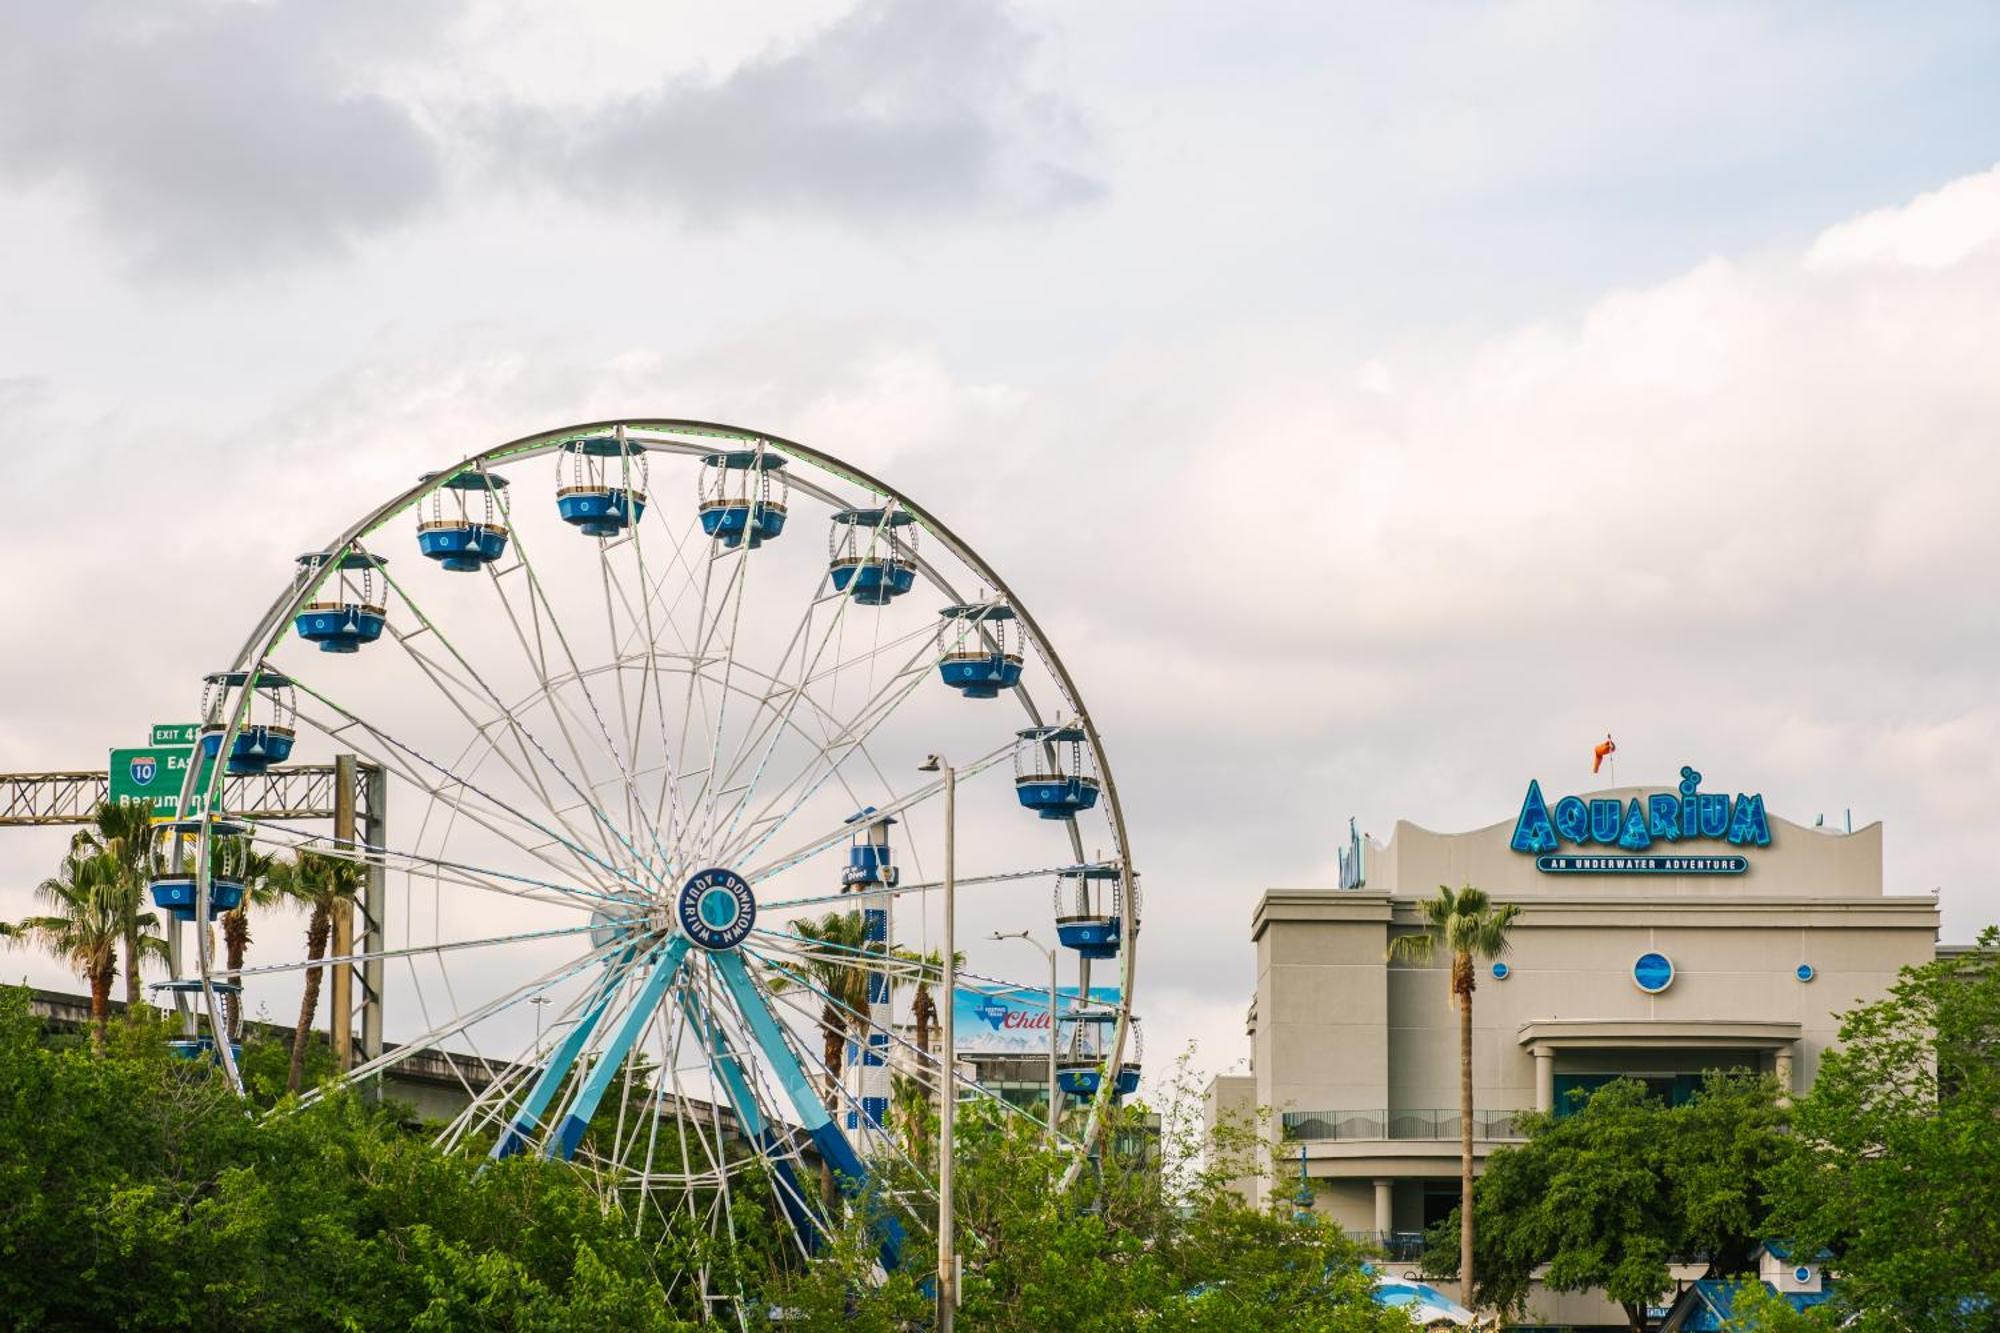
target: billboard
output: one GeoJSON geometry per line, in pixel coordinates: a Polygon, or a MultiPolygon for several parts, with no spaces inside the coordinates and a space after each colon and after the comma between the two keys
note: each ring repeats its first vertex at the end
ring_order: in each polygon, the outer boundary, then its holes
{"type": "MultiPolygon", "coordinates": [[[[954,1043],[960,1054],[1045,1055],[1049,1045],[1049,1015],[1046,989],[983,984],[956,988],[954,1011],[954,1043]]],[[[1069,1035],[1067,1017],[1077,1007],[1077,988],[1059,986],[1057,1003],[1058,1041],[1066,1041],[1069,1035]]],[[[1092,987],[1088,996],[1095,1005],[1106,1006],[1116,1004],[1119,994],[1117,987],[1092,987]]]]}

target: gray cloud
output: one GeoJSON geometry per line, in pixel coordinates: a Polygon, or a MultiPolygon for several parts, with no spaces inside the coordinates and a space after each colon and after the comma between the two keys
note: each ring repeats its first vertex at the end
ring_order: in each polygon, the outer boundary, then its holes
{"type": "Polygon", "coordinates": [[[665,206],[694,223],[803,211],[874,220],[909,215],[1028,212],[1078,203],[1099,193],[1098,183],[1066,159],[1085,139],[1076,117],[1059,97],[1035,90],[1031,72],[1036,39],[990,0],[871,0],[796,47],[769,52],[718,78],[681,77],[571,116],[515,105],[487,109],[476,130],[521,178],[630,208],[665,206]]]}
{"type": "Polygon", "coordinates": [[[279,259],[337,253],[357,236],[409,219],[435,197],[442,183],[438,147],[405,107],[361,85],[359,59],[432,31],[377,6],[211,5],[184,2],[136,9],[91,3],[14,5],[0,52],[0,175],[24,184],[49,183],[75,192],[96,222],[135,250],[145,267],[215,272],[279,259]]]}
{"type": "Polygon", "coordinates": [[[67,191],[147,269],[204,276],[340,255],[361,238],[418,218],[445,200],[453,171],[641,210],[665,210],[693,225],[775,214],[813,214],[849,219],[1026,213],[1089,199],[1099,187],[1064,157],[1085,138],[1066,102],[1033,86],[1034,37],[989,0],[870,0],[812,37],[753,59],[720,77],[681,76],[590,106],[417,89],[491,87],[475,79],[438,78],[457,61],[459,8],[173,2],[142,11],[89,1],[17,7],[0,51],[0,180],[67,191]]]}

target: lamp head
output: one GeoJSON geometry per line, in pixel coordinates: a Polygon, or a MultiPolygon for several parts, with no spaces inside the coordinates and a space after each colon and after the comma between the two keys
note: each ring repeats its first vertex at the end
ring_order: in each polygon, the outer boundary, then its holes
{"type": "Polygon", "coordinates": [[[945,766],[944,761],[936,754],[929,754],[923,763],[918,766],[918,772],[940,772],[945,766]]]}

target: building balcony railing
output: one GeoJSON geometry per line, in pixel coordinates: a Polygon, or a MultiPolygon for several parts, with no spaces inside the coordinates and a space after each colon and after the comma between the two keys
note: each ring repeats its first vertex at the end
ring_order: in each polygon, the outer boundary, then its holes
{"type": "Polygon", "coordinates": [[[1425,1251],[1425,1233],[1418,1231],[1402,1231],[1380,1232],[1369,1230],[1347,1230],[1347,1237],[1366,1249],[1379,1251],[1385,1258],[1395,1262],[1413,1262],[1421,1259],[1425,1251]]]}
{"type": "MultiPolygon", "coordinates": [[[[1458,1140],[1461,1136],[1461,1116],[1457,1109],[1406,1109],[1389,1111],[1361,1110],[1292,1111],[1281,1113],[1282,1137],[1288,1141],[1403,1140],[1412,1141],[1458,1140]]],[[[1475,1110],[1473,1118],[1473,1137],[1478,1140],[1505,1140],[1525,1138],[1516,1123],[1521,1110],[1475,1110]]]]}

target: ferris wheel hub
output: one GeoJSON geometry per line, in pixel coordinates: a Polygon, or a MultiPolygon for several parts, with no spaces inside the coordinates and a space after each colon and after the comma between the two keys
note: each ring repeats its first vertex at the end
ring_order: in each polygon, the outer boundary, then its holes
{"type": "Polygon", "coordinates": [[[696,946],[715,952],[734,950],[747,938],[755,923],[756,901],[749,883],[736,873],[725,868],[709,868],[696,873],[682,887],[675,899],[675,917],[683,934],[696,946]]]}

